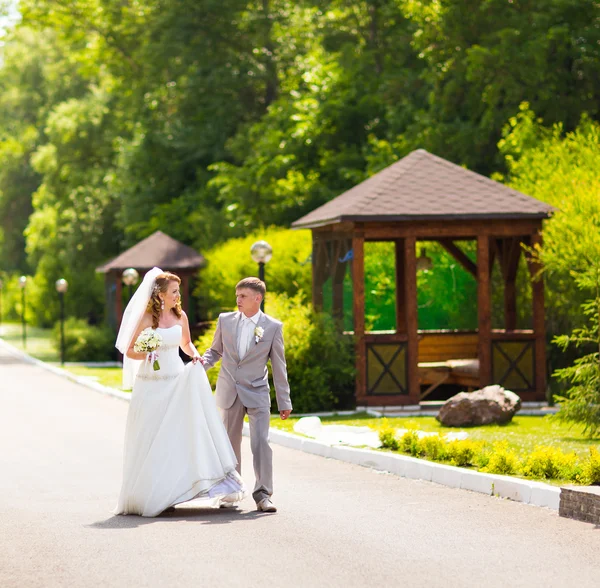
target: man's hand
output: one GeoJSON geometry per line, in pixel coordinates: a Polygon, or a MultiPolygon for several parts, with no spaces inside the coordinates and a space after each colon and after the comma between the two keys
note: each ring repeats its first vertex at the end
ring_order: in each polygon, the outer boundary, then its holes
{"type": "Polygon", "coordinates": [[[293,410],[284,410],[280,411],[280,416],[281,420],[286,420],[290,415],[292,411],[293,410]]]}
{"type": "Polygon", "coordinates": [[[192,363],[195,364],[199,362],[200,363],[203,365],[206,363],[200,355],[194,355],[192,358],[192,363]]]}

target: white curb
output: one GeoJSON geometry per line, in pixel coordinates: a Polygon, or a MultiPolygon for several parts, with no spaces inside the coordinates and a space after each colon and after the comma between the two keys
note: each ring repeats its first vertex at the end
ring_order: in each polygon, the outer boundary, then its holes
{"type": "MultiPolygon", "coordinates": [[[[452,488],[459,488],[551,509],[558,511],[560,496],[560,488],[541,482],[524,480],[507,476],[483,473],[393,453],[343,446],[331,446],[315,440],[271,428],[269,434],[271,442],[293,449],[374,469],[380,471],[386,471],[402,477],[429,481],[452,488]]],[[[244,423],[244,435],[249,436],[249,426],[244,423]]]]}
{"type": "MultiPolygon", "coordinates": [[[[458,488],[513,500],[558,511],[560,498],[560,488],[541,482],[524,480],[507,476],[488,474],[428,461],[399,454],[344,446],[333,446],[305,437],[271,428],[269,433],[270,441],[289,448],[320,456],[392,473],[401,477],[429,481],[452,488],[458,488]]],[[[32,357],[0,339],[0,346],[14,356],[101,393],[129,401],[131,394],[107,387],[32,357]]],[[[244,423],[243,435],[249,436],[249,425],[244,423]]]]}

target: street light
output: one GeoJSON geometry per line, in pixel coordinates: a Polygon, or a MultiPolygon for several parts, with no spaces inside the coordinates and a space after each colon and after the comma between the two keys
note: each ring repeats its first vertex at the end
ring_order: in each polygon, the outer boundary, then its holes
{"type": "MultiPolygon", "coordinates": [[[[271,246],[266,241],[262,240],[254,243],[251,247],[251,257],[258,264],[259,274],[259,279],[264,282],[265,280],[265,264],[271,260],[273,251],[271,246]]],[[[261,303],[261,309],[264,313],[264,297],[261,303]]]]}
{"type": "Polygon", "coordinates": [[[27,277],[23,275],[19,277],[19,287],[21,288],[22,294],[22,339],[24,350],[26,347],[26,320],[25,316],[26,306],[26,291],[27,277]]]}
{"type": "Polygon", "coordinates": [[[122,280],[125,285],[128,286],[129,292],[129,300],[131,300],[133,293],[133,286],[136,285],[139,279],[139,275],[137,271],[133,268],[128,268],[123,271],[122,276],[122,280]]]}
{"type": "Polygon", "coordinates": [[[62,278],[57,280],[55,284],[56,289],[59,295],[60,305],[60,324],[61,346],[61,364],[64,364],[65,358],[65,350],[64,327],[64,296],[67,291],[68,287],[68,282],[62,278]]]}

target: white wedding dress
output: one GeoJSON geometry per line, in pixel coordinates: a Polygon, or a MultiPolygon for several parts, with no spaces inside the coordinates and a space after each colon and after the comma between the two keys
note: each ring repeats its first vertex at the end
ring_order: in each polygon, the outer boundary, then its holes
{"type": "Polygon", "coordinates": [[[242,500],[246,493],[243,483],[235,469],[237,462],[225,429],[220,419],[205,370],[200,363],[184,365],[178,354],[182,326],[176,325],[169,328],[157,328],[163,340],[158,352],[160,369],[155,372],[149,362],[143,362],[134,383],[126,428],[122,487],[115,514],[135,514],[147,517],[156,516],[171,506],[194,499],[194,504],[217,506],[223,502],[236,502],[242,500]]]}

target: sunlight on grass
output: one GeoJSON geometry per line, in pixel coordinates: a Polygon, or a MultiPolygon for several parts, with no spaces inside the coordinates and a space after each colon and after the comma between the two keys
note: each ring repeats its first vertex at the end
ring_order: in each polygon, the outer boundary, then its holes
{"type": "Polygon", "coordinates": [[[51,342],[51,329],[43,329],[26,325],[26,342],[23,346],[22,335],[22,326],[18,323],[3,323],[0,331],[0,335],[6,342],[36,358],[43,361],[54,362],[60,361],[60,354],[53,346],[51,342]]]}
{"type": "Polygon", "coordinates": [[[102,385],[121,390],[122,380],[122,369],[119,367],[92,367],[67,365],[62,368],[74,374],[92,379],[102,385]]]}
{"type": "MultiPolygon", "coordinates": [[[[432,417],[388,418],[388,422],[392,427],[400,429],[417,429],[445,434],[449,432],[461,430],[467,431],[471,439],[491,442],[506,441],[510,448],[522,456],[530,453],[538,446],[548,446],[558,448],[565,452],[573,452],[582,457],[589,456],[589,447],[600,448],[600,438],[590,439],[584,436],[580,428],[559,422],[550,416],[539,417],[518,415],[508,424],[503,426],[495,425],[460,429],[443,426],[432,417]]],[[[364,413],[360,415],[321,417],[323,424],[340,424],[358,426],[368,426],[376,430],[381,426],[382,419],[372,417],[364,413]]],[[[282,421],[277,417],[273,417],[271,423],[273,427],[293,433],[293,427],[298,418],[291,418],[287,421],[282,421]]]]}

